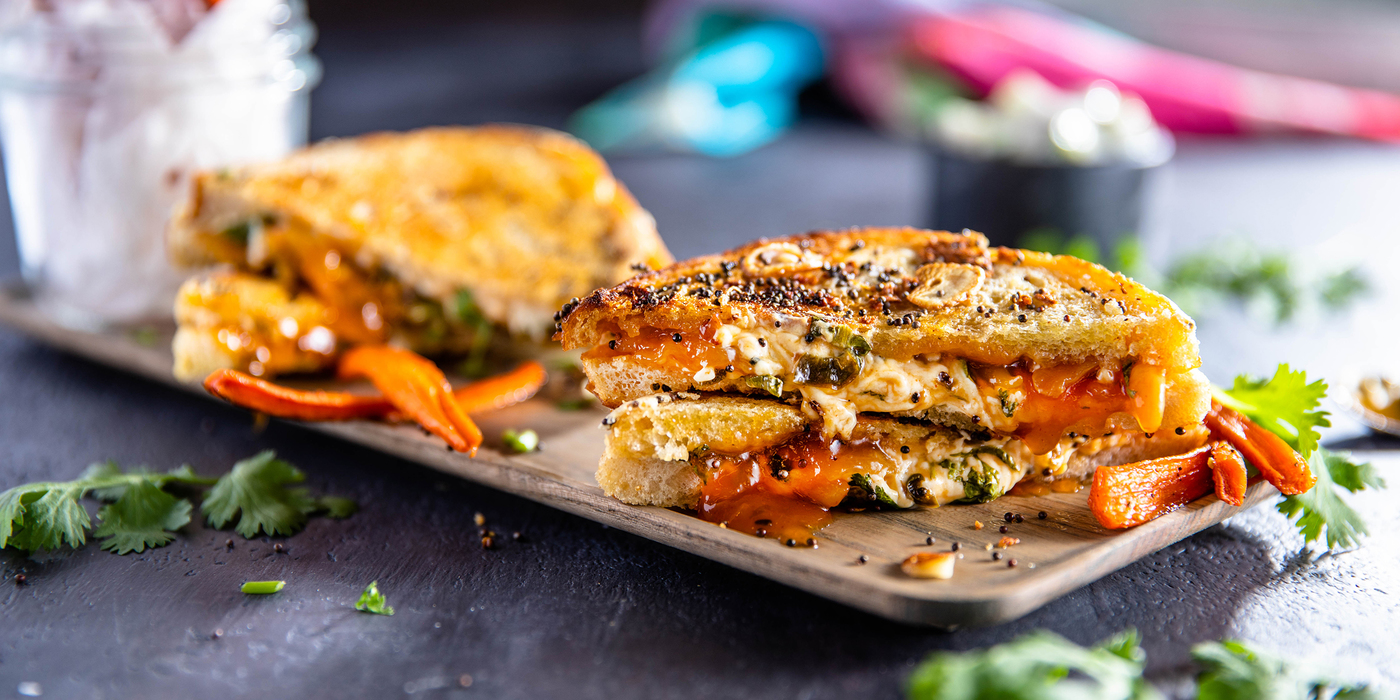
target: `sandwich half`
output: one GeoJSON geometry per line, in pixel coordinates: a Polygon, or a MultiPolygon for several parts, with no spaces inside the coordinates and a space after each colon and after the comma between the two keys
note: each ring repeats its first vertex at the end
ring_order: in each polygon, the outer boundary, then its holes
{"type": "Polygon", "coordinates": [[[185,380],[200,379],[216,368],[234,368],[262,376],[329,366],[339,349],[352,344],[393,342],[427,354],[481,350],[495,329],[517,339],[542,340],[549,332],[551,314],[567,300],[629,277],[633,265],[661,266],[671,261],[652,220],[592,150],[567,134],[513,125],[473,128],[436,128],[325,141],[275,163],[199,173],[168,227],[168,248],[174,263],[191,267],[219,265],[220,271],[190,280],[177,298],[176,375],[185,380]]]}
{"type": "Polygon", "coordinates": [[[567,348],[580,348],[588,386],[609,408],[607,446],[597,479],[607,493],[630,503],[695,508],[705,517],[738,529],[802,542],[816,515],[842,503],[889,507],[992,500],[1024,479],[1081,478],[1097,467],[1180,453],[1205,443],[1210,433],[1201,424],[1210,406],[1209,385],[1200,371],[1193,323],[1167,299],[1116,273],[1078,259],[990,246],[981,234],[898,229],[856,229],[760,241],[726,253],[683,262],[574,301],[560,312],[556,335],[567,348]]]}

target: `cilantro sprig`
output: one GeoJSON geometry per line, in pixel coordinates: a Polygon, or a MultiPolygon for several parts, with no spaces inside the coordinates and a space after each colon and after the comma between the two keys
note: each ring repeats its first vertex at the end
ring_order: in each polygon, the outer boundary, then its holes
{"type": "Polygon", "coordinates": [[[1090,648],[1081,647],[1051,632],[1038,630],[1006,643],[982,650],[960,653],[943,652],[935,654],[921,664],[909,679],[907,693],[908,700],[979,700],[983,698],[997,698],[1003,700],[1147,700],[1161,697],[1142,677],[1145,659],[1137,632],[1129,629],[1090,648]]]}
{"type": "MultiPolygon", "coordinates": [[[[1086,649],[1046,630],[1036,630],[1006,643],[973,652],[936,652],[920,664],[908,679],[907,700],[1049,700],[1148,700],[1162,697],[1142,676],[1146,658],[1136,631],[1129,629],[1086,649]]],[[[1200,668],[1196,682],[1195,700],[1380,700],[1386,696],[1363,685],[1346,684],[1298,664],[1252,649],[1245,642],[1225,641],[1200,644],[1192,649],[1192,657],[1200,668]]]]}
{"type": "Polygon", "coordinates": [[[1292,370],[1286,363],[1279,366],[1272,378],[1266,380],[1240,376],[1229,389],[1214,388],[1214,396],[1219,402],[1243,414],[1261,426],[1276,434],[1308,460],[1311,472],[1318,478],[1315,486],[1306,493],[1284,497],[1276,507],[1283,514],[1293,520],[1307,543],[1325,538],[1328,548],[1350,548],[1358,545],[1360,537],[1368,533],[1363,520],[1342,498],[1342,490],[1355,493],[1368,488],[1384,488],[1385,484],[1371,464],[1353,462],[1349,453],[1331,451],[1321,447],[1318,427],[1330,427],[1329,413],[1319,408],[1321,400],[1326,394],[1327,384],[1321,380],[1308,383],[1305,372],[1292,370]]]}
{"type": "Polygon", "coordinates": [[[1203,700],[1379,700],[1382,696],[1363,685],[1351,685],[1340,682],[1300,665],[1251,648],[1241,641],[1227,641],[1199,644],[1192,649],[1192,657],[1204,670],[1197,676],[1197,699],[1203,700]]]}
{"type": "Polygon", "coordinates": [[[167,486],[212,487],[200,508],[212,526],[220,529],[237,518],[235,530],[249,539],[261,532],[271,535],[292,534],[303,526],[309,516],[321,511],[334,518],[346,517],[355,511],[355,504],[347,499],[330,497],[312,498],[303,489],[287,487],[305,480],[301,471],[267,451],[237,463],[229,473],[217,479],[198,476],[188,464],[170,472],[156,473],[140,468],[124,473],[114,461],[91,465],[77,480],[65,482],[40,482],[19,486],[0,493],[0,550],[9,545],[28,552],[83,546],[90,530],[105,550],[123,554],[164,546],[173,540],[176,531],[191,521],[192,501],[166,491],[167,486]],[[98,510],[96,528],[81,500],[87,496],[104,503],[98,510]]]}

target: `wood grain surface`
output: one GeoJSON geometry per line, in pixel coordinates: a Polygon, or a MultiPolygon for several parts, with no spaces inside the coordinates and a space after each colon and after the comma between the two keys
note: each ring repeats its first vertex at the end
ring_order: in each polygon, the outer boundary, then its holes
{"type": "MultiPolygon", "coordinates": [[[[447,450],[441,441],[412,426],[359,422],[307,424],[310,428],[554,507],[897,621],[946,627],[995,624],[1020,617],[1044,604],[1277,494],[1264,482],[1251,486],[1240,509],[1209,495],[1150,523],[1120,533],[1101,529],[1086,506],[1086,492],[1029,497],[1007,496],[987,504],[957,505],[892,512],[838,513],[833,524],[817,534],[817,548],[792,548],[715,526],[679,511],[626,505],[604,495],[592,476],[604,445],[600,410],[562,412],[548,402],[535,400],[478,419],[488,440],[474,459],[447,450]],[[956,541],[961,555],[951,581],[907,578],[898,563],[918,551],[947,551],[956,541]],[[510,456],[500,451],[499,435],[507,428],[528,428],[540,433],[541,451],[510,456]],[[1004,524],[1019,542],[995,561],[987,548],[1003,536],[998,527],[1004,524]],[[1005,512],[1021,513],[1023,523],[1004,523],[1005,512]]],[[[178,384],[170,374],[169,330],[84,332],[56,325],[17,290],[0,294],[0,321],[54,346],[115,368],[204,394],[202,387],[178,384]]]]}

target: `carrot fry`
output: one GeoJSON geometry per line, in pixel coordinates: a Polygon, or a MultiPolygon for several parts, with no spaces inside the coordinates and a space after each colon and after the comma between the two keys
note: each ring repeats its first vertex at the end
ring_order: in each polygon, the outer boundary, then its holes
{"type": "Polygon", "coordinates": [[[1091,510],[1101,525],[1109,529],[1121,529],[1143,524],[1212,491],[1212,478],[1208,463],[1210,448],[1205,446],[1184,454],[1111,467],[1101,467],[1096,470],[1088,499],[1091,510]]]}
{"type": "Polygon", "coordinates": [[[1223,439],[1242,454],[1280,492],[1287,495],[1301,494],[1312,488],[1316,481],[1306,460],[1277,435],[1255,423],[1236,411],[1213,401],[1211,410],[1204,420],[1216,439],[1223,439]]]}
{"type": "Polygon", "coordinates": [[[1236,506],[1242,506],[1248,480],[1248,474],[1242,456],[1225,441],[1215,441],[1210,444],[1210,455],[1208,464],[1212,472],[1216,494],[1221,500],[1236,506]]]}
{"type": "MultiPolygon", "coordinates": [[[[382,395],[365,395],[331,391],[306,391],[291,389],[230,369],[219,369],[205,379],[204,386],[212,394],[239,406],[277,417],[310,421],[327,421],[381,418],[392,420],[404,419],[382,395]]],[[[529,399],[541,388],[547,377],[545,369],[537,362],[529,361],[508,373],[469,384],[454,391],[454,395],[466,413],[481,413],[508,407],[529,399]]]]}
{"type": "Polygon", "coordinates": [[[309,421],[332,421],[379,417],[392,410],[393,406],[381,396],[366,396],[340,392],[294,390],[230,369],[219,369],[207,376],[203,384],[207,391],[236,405],[277,417],[309,421]]]}
{"type": "Polygon", "coordinates": [[[384,346],[358,346],[342,355],[338,370],[341,378],[366,377],[380,389],[396,409],[412,418],[430,432],[444,439],[452,449],[474,455],[482,440],[481,432],[457,402],[443,373],[430,361],[412,352],[384,346]]]}
{"type": "Polygon", "coordinates": [[[456,390],[454,395],[464,411],[468,413],[477,413],[500,409],[525,401],[537,393],[547,380],[547,372],[539,362],[527,361],[508,373],[474,382],[456,390]]]}
{"type": "MultiPolygon", "coordinates": [[[[220,369],[207,376],[203,385],[209,392],[234,404],[275,417],[309,421],[332,421],[377,418],[395,421],[416,419],[416,415],[381,395],[364,395],[330,391],[304,391],[287,388],[235,370],[220,369]]],[[[455,429],[462,441],[456,444],[444,434],[430,428],[459,450],[472,453],[481,441],[480,432],[467,414],[497,410],[528,400],[541,388],[547,379],[547,372],[541,364],[530,360],[508,373],[469,384],[447,395],[452,399],[423,400],[422,407],[437,406],[441,412],[432,412],[428,420],[455,429]]],[[[411,375],[420,379],[426,376],[427,386],[446,385],[446,380],[432,363],[408,351],[389,350],[394,360],[383,362],[376,360],[370,364],[384,364],[389,373],[406,366],[416,368],[411,375]],[[410,356],[414,361],[406,362],[402,355],[410,356]]],[[[353,371],[342,369],[342,376],[368,376],[379,386],[379,380],[359,366],[351,366],[353,371]]],[[[355,361],[364,365],[369,359],[361,358],[355,361]]]]}

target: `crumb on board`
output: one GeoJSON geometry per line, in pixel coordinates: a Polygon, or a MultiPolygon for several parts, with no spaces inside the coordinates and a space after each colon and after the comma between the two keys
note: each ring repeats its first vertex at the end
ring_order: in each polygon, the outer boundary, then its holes
{"type": "Polygon", "coordinates": [[[953,577],[956,555],[951,552],[920,552],[910,556],[901,562],[901,569],[907,575],[915,578],[948,580],[953,577]]]}

